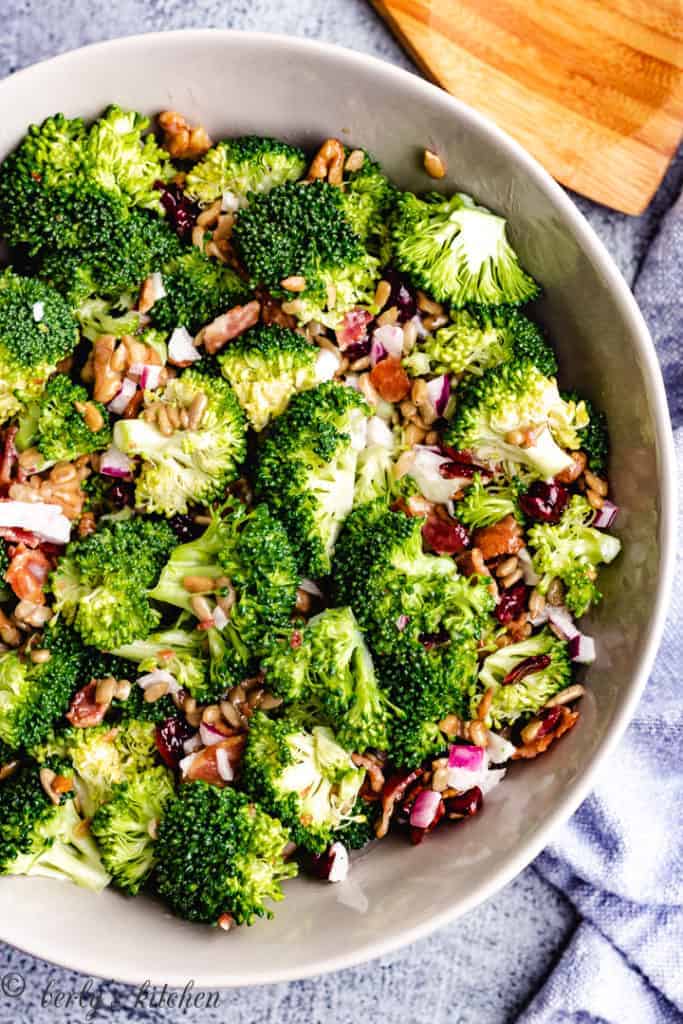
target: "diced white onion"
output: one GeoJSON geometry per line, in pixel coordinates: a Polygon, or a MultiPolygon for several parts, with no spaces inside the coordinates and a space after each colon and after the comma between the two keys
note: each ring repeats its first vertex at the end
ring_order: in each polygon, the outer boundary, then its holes
{"type": "Polygon", "coordinates": [[[157,683],[166,683],[170,693],[177,693],[181,688],[176,679],[168,670],[157,669],[138,678],[136,682],[144,691],[157,683]]]}
{"type": "Polygon", "coordinates": [[[195,346],[193,338],[184,326],[178,326],[173,331],[170,337],[168,345],[168,355],[169,361],[175,364],[181,364],[195,361],[202,358],[201,354],[195,346]]]}
{"type": "Polygon", "coordinates": [[[226,782],[231,782],[234,778],[234,770],[229,758],[228,751],[224,748],[216,748],[216,764],[218,773],[221,779],[226,782]]]}
{"type": "Polygon", "coordinates": [[[68,543],[71,531],[71,522],[63,513],[60,506],[41,502],[26,502],[14,500],[0,500],[0,527],[19,528],[35,533],[46,541],[58,544],[68,543]]]}
{"type": "Polygon", "coordinates": [[[373,416],[368,420],[367,433],[367,445],[378,445],[391,451],[393,451],[395,443],[393,432],[384,419],[377,416],[373,416]]]}
{"type": "Polygon", "coordinates": [[[320,349],[315,362],[315,370],[316,380],[321,383],[333,379],[339,368],[341,360],[340,355],[328,349],[320,349]]]}
{"type": "Polygon", "coordinates": [[[119,390],[115,397],[110,401],[107,407],[109,411],[117,415],[123,414],[130,401],[137,389],[136,382],[129,377],[125,377],[122,382],[119,390]]]}

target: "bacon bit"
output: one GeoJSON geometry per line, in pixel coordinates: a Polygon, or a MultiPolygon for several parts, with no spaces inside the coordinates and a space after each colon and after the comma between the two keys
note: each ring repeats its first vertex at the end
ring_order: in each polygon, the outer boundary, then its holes
{"type": "Polygon", "coordinates": [[[336,331],[336,340],[342,352],[351,346],[359,344],[367,339],[367,328],[372,319],[372,315],[367,310],[358,308],[345,313],[341,326],[336,331]]]}
{"type": "Polygon", "coordinates": [[[31,531],[25,530],[20,527],[0,527],[0,537],[13,544],[22,544],[30,548],[36,548],[41,545],[42,540],[38,535],[31,531]]]}
{"type": "Polygon", "coordinates": [[[462,554],[457,560],[458,567],[463,575],[468,576],[476,575],[485,576],[491,575],[485,563],[480,547],[475,546],[462,554]]]}
{"type": "Polygon", "coordinates": [[[215,319],[200,332],[201,339],[207,352],[212,355],[221,350],[228,341],[232,340],[259,322],[261,307],[258,301],[254,300],[242,306],[237,305],[215,319]]]}
{"type": "Polygon", "coordinates": [[[6,429],[3,442],[2,455],[0,459],[0,485],[7,485],[11,482],[14,467],[18,459],[18,454],[15,443],[16,435],[18,431],[18,426],[14,425],[6,429]]]}
{"type": "Polygon", "coordinates": [[[422,537],[429,548],[436,553],[452,555],[460,553],[466,549],[470,543],[470,535],[466,528],[456,519],[449,516],[447,520],[433,514],[427,519],[422,528],[422,537]]]}
{"type": "Polygon", "coordinates": [[[97,704],[96,697],[97,680],[93,680],[82,688],[72,697],[66,717],[74,727],[81,728],[93,727],[101,724],[109,707],[107,703],[97,704]]]}
{"type": "Polygon", "coordinates": [[[548,667],[551,662],[551,657],[544,653],[543,655],[531,656],[524,659],[502,679],[501,685],[511,685],[519,682],[528,675],[548,667]]]}
{"type": "Polygon", "coordinates": [[[235,921],[231,914],[227,913],[222,913],[218,919],[217,924],[221,929],[225,931],[229,931],[236,926],[235,921]]]}
{"type": "Polygon", "coordinates": [[[430,516],[434,511],[435,507],[434,503],[420,495],[410,495],[406,500],[402,497],[393,503],[391,507],[392,511],[400,511],[410,517],[417,517],[430,516]]]}
{"type": "Polygon", "coordinates": [[[561,716],[555,728],[543,735],[539,735],[531,742],[517,748],[511,759],[531,759],[546,751],[551,744],[573,728],[580,716],[580,711],[571,711],[565,706],[560,706],[561,716]]]}
{"type": "Polygon", "coordinates": [[[16,549],[6,573],[5,578],[19,600],[25,600],[38,605],[45,605],[45,596],[43,588],[51,568],[51,563],[41,550],[27,548],[24,544],[19,544],[16,549]]]}
{"type": "Polygon", "coordinates": [[[257,295],[261,304],[261,320],[263,324],[268,325],[274,324],[291,330],[295,328],[297,324],[296,318],[292,314],[286,313],[282,308],[281,300],[275,298],[264,290],[257,290],[257,295]]]}
{"type": "Polygon", "coordinates": [[[367,771],[370,788],[373,793],[381,793],[385,782],[384,775],[380,764],[370,756],[353,753],[351,757],[352,762],[358,767],[364,767],[367,771]]]}
{"type": "Polygon", "coordinates": [[[409,786],[424,774],[424,768],[418,768],[412,771],[393,775],[386,781],[382,793],[382,816],[375,829],[376,837],[381,840],[388,832],[390,822],[398,801],[402,798],[409,786]]]}
{"type": "Polygon", "coordinates": [[[493,525],[477,529],[473,535],[473,544],[480,549],[485,562],[500,555],[507,555],[516,554],[524,545],[521,527],[511,513],[493,525]]]}
{"type": "Polygon", "coordinates": [[[381,397],[385,401],[393,403],[401,401],[409,394],[411,388],[410,379],[405,371],[399,358],[390,356],[377,363],[370,373],[370,381],[381,397]]]}
{"type": "Polygon", "coordinates": [[[221,777],[218,770],[216,753],[219,748],[227,751],[229,762],[234,770],[238,766],[246,743],[246,734],[242,733],[230,737],[200,751],[190,765],[186,777],[187,781],[195,781],[199,780],[222,787],[227,784],[221,777]]]}
{"type": "Polygon", "coordinates": [[[572,460],[572,465],[568,467],[560,473],[556,475],[554,479],[557,484],[570,484],[579,478],[586,468],[587,464],[587,455],[582,451],[573,451],[569,453],[572,460]]]}
{"type": "Polygon", "coordinates": [[[303,636],[300,630],[294,630],[291,635],[289,643],[292,649],[297,649],[301,647],[303,640],[303,636]]]}

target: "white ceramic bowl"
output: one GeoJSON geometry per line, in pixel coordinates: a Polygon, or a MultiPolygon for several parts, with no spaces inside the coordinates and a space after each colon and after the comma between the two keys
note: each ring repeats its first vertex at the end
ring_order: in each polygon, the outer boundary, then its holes
{"type": "Polygon", "coordinates": [[[21,879],[0,881],[0,938],[43,958],[87,972],[133,982],[227,986],[288,980],[348,966],[390,951],[465,913],[509,882],[547,843],[553,830],[575,810],[628,722],[647,679],[662,628],[673,558],[673,450],[664,389],[651,341],[634,299],[605,250],[570,200],[533,159],[490,122],[419,78],[363,55],[297,39],[220,31],[190,31],[120,39],[69,53],[12,76],[0,84],[0,157],[14,146],[30,124],[56,111],[92,118],[112,101],[152,114],[173,107],[205,125],[214,138],[248,132],[279,135],[311,149],[330,134],[373,151],[400,186],[422,189],[435,187],[420,169],[420,154],[426,145],[444,155],[448,171],[442,190],[462,189],[509,218],[512,238],[524,264],[546,287],[539,311],[560,353],[563,382],[581,387],[608,412],[614,448],[610,476],[621,511],[617,530],[624,543],[624,555],[605,574],[605,600],[590,627],[598,642],[598,661],[589,669],[590,693],[583,699],[581,723],[546,756],[516,767],[488,799],[484,813],[457,828],[443,829],[418,848],[390,839],[360,855],[346,883],[332,886],[301,879],[287,884],[287,899],[277,907],[275,919],[232,934],[175,920],[149,899],[128,900],[111,891],[97,897],[64,883],[21,879]]]}

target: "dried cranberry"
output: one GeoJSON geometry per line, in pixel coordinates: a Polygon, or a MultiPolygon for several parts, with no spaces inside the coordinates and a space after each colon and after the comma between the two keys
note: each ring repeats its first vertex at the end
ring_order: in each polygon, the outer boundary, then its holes
{"type": "Polygon", "coordinates": [[[419,639],[425,650],[430,650],[448,645],[452,639],[447,631],[443,630],[436,633],[428,633],[420,634],[419,639]]]}
{"type": "Polygon", "coordinates": [[[350,345],[344,350],[344,353],[349,362],[353,362],[370,354],[371,346],[371,341],[369,337],[364,340],[350,345]]]}
{"type": "Polygon", "coordinates": [[[544,709],[539,713],[542,723],[537,733],[537,737],[545,735],[554,730],[562,714],[562,706],[558,705],[556,706],[548,707],[544,709]]]}
{"type": "Polygon", "coordinates": [[[526,605],[526,597],[527,589],[524,583],[520,582],[501,593],[499,602],[495,610],[496,617],[501,624],[506,624],[518,618],[524,610],[526,605]]]}
{"type": "Polygon", "coordinates": [[[475,815],[481,808],[483,804],[483,795],[479,787],[475,786],[462,793],[446,798],[446,811],[449,817],[460,816],[464,817],[475,815]]]}
{"type": "Polygon", "coordinates": [[[476,466],[451,461],[439,464],[439,473],[442,478],[447,479],[463,478],[467,479],[471,479],[477,471],[476,466]]]}
{"type": "Polygon", "coordinates": [[[157,749],[164,763],[170,768],[175,768],[185,755],[183,743],[194,733],[194,729],[181,717],[172,716],[156,727],[155,738],[157,749]]]}
{"type": "Polygon", "coordinates": [[[530,674],[548,667],[551,661],[551,656],[544,654],[542,655],[532,656],[524,659],[502,679],[501,685],[509,685],[517,683],[530,674]]]}
{"type": "Polygon", "coordinates": [[[133,481],[117,480],[110,488],[108,496],[112,505],[117,508],[121,508],[134,505],[135,486],[133,481]]]}
{"type": "Polygon", "coordinates": [[[526,494],[522,495],[519,500],[520,507],[525,514],[531,518],[550,523],[558,522],[569,499],[569,491],[560,484],[535,481],[530,487],[526,494]]]}
{"type": "Polygon", "coordinates": [[[429,548],[438,554],[445,554],[452,555],[462,553],[470,544],[470,534],[463,524],[453,517],[444,519],[432,514],[424,523],[422,529],[422,537],[429,548]]]}
{"type": "Polygon", "coordinates": [[[184,542],[188,542],[198,538],[204,531],[205,527],[195,522],[193,516],[186,514],[176,514],[169,520],[169,524],[180,541],[184,542]]]}
{"type": "Polygon", "coordinates": [[[184,240],[190,236],[200,210],[198,205],[188,198],[180,186],[176,183],[162,184],[157,182],[157,187],[161,188],[160,200],[168,218],[179,237],[184,240]]]}
{"type": "Polygon", "coordinates": [[[453,462],[456,468],[449,470],[451,463],[443,463],[440,471],[441,475],[447,478],[451,478],[455,476],[463,476],[470,477],[477,473],[482,476],[489,477],[493,475],[491,470],[475,462],[471,452],[466,450],[459,450],[447,445],[441,445],[441,452],[453,462]]]}
{"type": "Polygon", "coordinates": [[[398,311],[398,320],[403,323],[409,320],[417,313],[417,304],[416,295],[410,286],[408,280],[401,274],[392,268],[386,268],[381,275],[391,286],[391,292],[386,304],[386,308],[396,307],[398,311]]]}

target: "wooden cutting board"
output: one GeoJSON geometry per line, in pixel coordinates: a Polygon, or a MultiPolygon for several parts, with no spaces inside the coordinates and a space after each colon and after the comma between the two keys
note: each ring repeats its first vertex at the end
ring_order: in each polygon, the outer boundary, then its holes
{"type": "Polygon", "coordinates": [[[493,119],[528,149],[561,183],[603,204],[632,215],[643,211],[656,190],[683,135],[683,0],[370,0],[420,66],[439,85],[493,119]]]}

